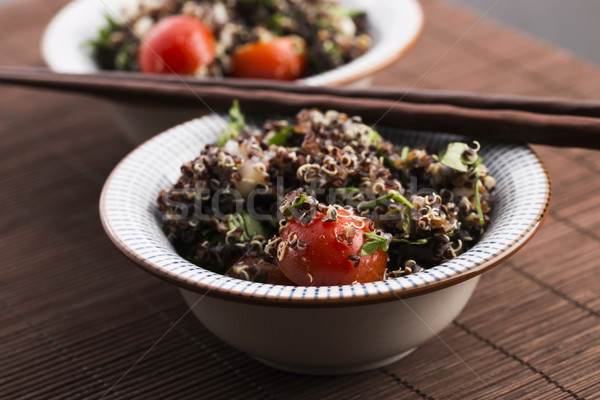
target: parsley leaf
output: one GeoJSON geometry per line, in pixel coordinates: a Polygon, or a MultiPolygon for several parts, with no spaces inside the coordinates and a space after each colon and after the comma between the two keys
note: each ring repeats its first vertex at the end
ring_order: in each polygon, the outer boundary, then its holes
{"type": "Polygon", "coordinates": [[[380,247],[384,252],[388,252],[389,245],[386,238],[382,236],[377,235],[373,233],[364,233],[363,237],[370,240],[364,242],[359,254],[359,256],[364,256],[372,254],[376,252],[380,247]]]}

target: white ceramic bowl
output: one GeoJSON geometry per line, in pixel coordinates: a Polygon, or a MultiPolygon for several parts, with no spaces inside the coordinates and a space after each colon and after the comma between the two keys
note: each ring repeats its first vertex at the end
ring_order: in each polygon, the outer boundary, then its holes
{"type": "MultiPolygon", "coordinates": [[[[367,11],[370,33],[373,39],[373,46],[365,55],[343,66],[327,72],[299,80],[299,84],[316,85],[333,85],[350,84],[369,85],[372,74],[388,66],[402,56],[416,43],[423,26],[423,12],[417,0],[339,0],[344,4],[367,11]]],[[[41,50],[44,60],[52,70],[65,73],[92,73],[98,70],[85,44],[96,36],[99,30],[104,24],[104,13],[113,16],[116,20],[124,0],[75,0],[62,9],[48,25],[42,39],[41,50]]],[[[140,105],[114,101],[109,103],[110,109],[122,129],[134,143],[139,143],[155,134],[176,124],[200,116],[205,112],[203,105],[199,99],[198,107],[176,108],[168,105],[154,106],[140,105]]]]}
{"type": "MultiPolygon", "coordinates": [[[[177,254],[161,230],[156,200],[158,191],[167,188],[179,177],[181,164],[195,158],[205,143],[214,141],[222,127],[222,117],[214,115],[197,119],[178,126],[151,139],[129,154],[113,171],[104,186],[100,201],[100,214],[105,231],[116,246],[128,257],[145,270],[180,288],[185,299],[199,319],[209,330],[224,341],[269,365],[289,371],[311,374],[341,374],[371,369],[397,360],[446,327],[461,311],[474,289],[480,274],[513,254],[530,239],[540,226],[548,210],[550,198],[550,180],[539,159],[527,146],[507,143],[482,142],[481,153],[490,172],[497,180],[496,198],[490,227],[480,242],[464,254],[439,266],[405,277],[366,284],[318,287],[281,286],[244,281],[213,273],[188,262],[177,254]]],[[[466,138],[454,135],[411,132],[381,128],[380,133],[392,141],[409,145],[421,145],[431,149],[443,148],[447,142],[466,138]]]]}

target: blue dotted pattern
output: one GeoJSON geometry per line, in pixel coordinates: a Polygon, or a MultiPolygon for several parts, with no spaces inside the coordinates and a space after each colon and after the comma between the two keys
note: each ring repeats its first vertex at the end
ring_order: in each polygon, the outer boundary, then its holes
{"type": "MultiPolygon", "coordinates": [[[[156,206],[156,197],[159,191],[166,188],[179,177],[181,164],[195,158],[204,144],[214,142],[225,124],[226,116],[212,115],[185,123],[160,134],[135,150],[116,167],[103,190],[101,201],[101,216],[108,233],[117,240],[119,247],[145,267],[176,281],[197,287],[236,295],[283,300],[315,300],[373,296],[427,286],[467,272],[490,260],[500,256],[510,248],[533,233],[540,222],[549,202],[549,182],[543,167],[527,146],[518,144],[483,141],[481,153],[490,174],[497,179],[496,200],[492,214],[492,224],[480,242],[466,253],[448,262],[413,275],[381,282],[335,287],[304,287],[280,286],[242,281],[211,272],[186,261],[176,253],[160,228],[160,215],[156,206]]],[[[395,142],[412,146],[421,146],[431,151],[443,148],[448,142],[468,139],[457,135],[408,131],[381,127],[380,134],[395,142]]],[[[255,126],[260,126],[261,117],[248,121],[255,126]]]]}

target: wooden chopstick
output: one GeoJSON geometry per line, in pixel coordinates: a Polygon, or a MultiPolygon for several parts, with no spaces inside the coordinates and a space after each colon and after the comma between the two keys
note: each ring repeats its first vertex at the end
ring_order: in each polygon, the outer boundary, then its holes
{"type": "Polygon", "coordinates": [[[131,73],[59,74],[37,69],[0,68],[0,82],[93,95],[119,101],[159,104],[165,107],[197,106],[225,112],[230,106],[233,99],[239,99],[244,110],[251,112],[270,112],[294,115],[300,108],[311,107],[326,109],[334,108],[353,115],[360,115],[368,123],[411,129],[458,133],[480,139],[506,140],[560,146],[600,149],[600,102],[512,96],[473,94],[460,92],[410,91],[370,88],[317,87],[267,81],[230,79],[182,79],[178,77],[153,76],[131,73]]]}
{"type": "MultiPolygon", "coordinates": [[[[118,80],[127,81],[131,80],[169,83],[198,88],[219,86],[233,88],[263,90],[276,90],[290,93],[313,94],[322,94],[355,98],[366,98],[385,99],[420,104],[443,104],[469,108],[494,110],[495,109],[526,111],[545,114],[580,116],[600,118],[600,100],[587,100],[495,94],[484,94],[471,92],[373,87],[361,88],[338,86],[317,86],[299,85],[295,83],[254,79],[224,78],[212,78],[206,79],[167,75],[151,75],[133,72],[103,71],[92,75],[118,80]]],[[[5,80],[28,76],[32,77],[36,75],[43,77],[52,72],[45,68],[28,67],[12,68],[0,68],[0,82],[10,83],[5,80]]],[[[60,74],[65,76],[65,81],[72,79],[69,74],[60,74]]]]}

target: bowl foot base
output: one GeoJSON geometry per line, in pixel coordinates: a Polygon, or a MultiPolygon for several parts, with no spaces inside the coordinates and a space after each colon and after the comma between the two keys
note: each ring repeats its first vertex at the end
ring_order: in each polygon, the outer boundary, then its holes
{"type": "Polygon", "coordinates": [[[370,370],[385,366],[397,361],[407,356],[417,348],[415,347],[403,353],[377,361],[363,364],[348,366],[328,366],[324,367],[314,366],[307,366],[283,363],[269,360],[259,357],[253,356],[253,358],[262,363],[273,368],[298,374],[309,375],[336,375],[351,374],[370,370]]]}

